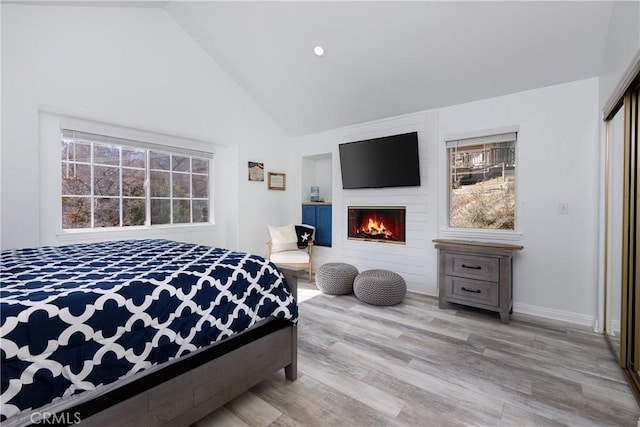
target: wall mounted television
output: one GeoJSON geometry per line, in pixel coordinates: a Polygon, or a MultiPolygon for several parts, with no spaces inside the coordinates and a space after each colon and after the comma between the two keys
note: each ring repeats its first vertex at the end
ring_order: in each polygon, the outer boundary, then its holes
{"type": "Polygon", "coordinates": [[[417,131],[409,133],[378,138],[339,144],[339,151],[343,189],[375,188],[388,187],[420,186],[420,175],[417,131]]]}

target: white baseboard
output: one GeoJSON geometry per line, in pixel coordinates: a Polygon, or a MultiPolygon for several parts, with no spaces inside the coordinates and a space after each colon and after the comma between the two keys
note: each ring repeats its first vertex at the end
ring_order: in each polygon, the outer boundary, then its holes
{"type": "MultiPolygon", "coordinates": [[[[518,313],[559,321],[570,323],[596,329],[597,321],[596,317],[577,313],[554,309],[532,305],[519,303],[514,302],[513,309],[514,313],[518,313]]],[[[437,298],[438,298],[438,292],[424,292],[426,291],[408,288],[408,291],[437,298]]]]}
{"type": "Polygon", "coordinates": [[[513,309],[514,313],[519,313],[555,320],[566,322],[589,327],[590,328],[594,327],[596,320],[595,316],[586,315],[582,314],[532,305],[519,303],[514,302],[513,309]]]}
{"type": "Polygon", "coordinates": [[[619,336],[620,334],[621,328],[621,324],[620,320],[612,320],[610,325],[611,331],[609,331],[614,333],[614,335],[619,336]]]}
{"type": "Polygon", "coordinates": [[[414,293],[428,296],[436,298],[438,298],[438,292],[437,288],[433,289],[433,288],[426,289],[426,290],[421,286],[414,286],[411,282],[407,282],[407,291],[410,292],[414,293]]]}

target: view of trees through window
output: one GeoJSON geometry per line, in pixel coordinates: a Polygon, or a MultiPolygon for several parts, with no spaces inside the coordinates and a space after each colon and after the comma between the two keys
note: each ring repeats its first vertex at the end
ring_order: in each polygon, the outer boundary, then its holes
{"type": "Polygon", "coordinates": [[[209,221],[209,159],[194,156],[118,145],[66,137],[63,132],[61,148],[62,182],[62,194],[61,201],[63,229],[139,226],[150,225],[192,223],[204,223],[209,221]]]}
{"type": "Polygon", "coordinates": [[[515,140],[514,141],[457,146],[448,148],[450,181],[449,192],[449,226],[455,228],[500,229],[509,230],[515,229],[515,140]]]}

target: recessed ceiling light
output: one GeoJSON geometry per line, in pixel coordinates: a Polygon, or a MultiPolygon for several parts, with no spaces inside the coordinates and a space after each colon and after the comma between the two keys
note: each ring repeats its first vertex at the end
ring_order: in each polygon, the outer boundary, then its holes
{"type": "Polygon", "coordinates": [[[324,51],[323,47],[318,45],[313,48],[313,51],[316,56],[321,57],[324,55],[324,51]]]}

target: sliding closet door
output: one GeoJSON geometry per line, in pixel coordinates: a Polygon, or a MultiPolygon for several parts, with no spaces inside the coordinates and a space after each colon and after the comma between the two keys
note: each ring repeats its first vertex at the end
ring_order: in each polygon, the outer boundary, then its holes
{"type": "Polygon", "coordinates": [[[622,293],[622,234],[623,200],[624,150],[625,144],[624,121],[625,113],[624,108],[619,108],[613,118],[607,122],[607,139],[605,169],[605,222],[606,226],[605,235],[605,333],[618,360],[620,359],[621,354],[620,350],[622,293]]]}
{"type": "Polygon", "coordinates": [[[605,281],[606,311],[605,334],[620,363],[639,402],[640,398],[640,245],[638,238],[640,227],[638,189],[640,181],[638,150],[640,83],[640,74],[627,90],[617,108],[609,116],[607,122],[606,197],[605,281]]]}
{"type": "Polygon", "coordinates": [[[623,313],[626,317],[625,327],[622,332],[626,337],[626,344],[624,350],[621,345],[621,352],[626,361],[623,361],[623,367],[627,367],[632,372],[635,383],[640,384],[638,372],[640,371],[640,291],[638,277],[639,272],[637,268],[639,251],[637,235],[640,226],[637,213],[638,205],[638,104],[639,88],[636,84],[625,96],[624,104],[625,110],[625,160],[623,180],[623,209],[622,282],[623,302],[626,298],[626,308],[623,304],[623,313]]]}

